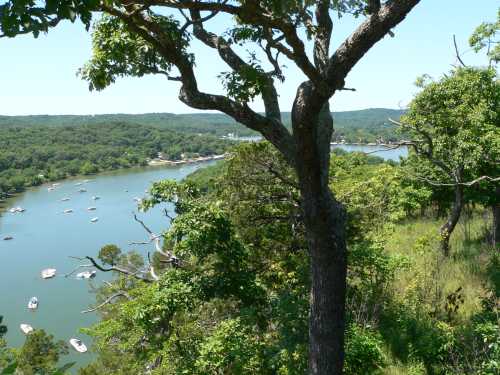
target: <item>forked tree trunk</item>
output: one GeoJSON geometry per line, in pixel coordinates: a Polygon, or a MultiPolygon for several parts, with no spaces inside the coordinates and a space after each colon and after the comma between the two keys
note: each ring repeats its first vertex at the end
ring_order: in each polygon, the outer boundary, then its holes
{"type": "Polygon", "coordinates": [[[311,266],[311,282],[309,332],[309,375],[342,375],[344,358],[345,305],[347,260],[345,233],[346,216],[344,208],[335,199],[328,186],[329,178],[330,143],[333,128],[328,104],[324,105],[316,114],[308,104],[311,97],[306,84],[299,90],[292,114],[292,122],[298,155],[295,166],[298,176],[301,193],[303,218],[306,230],[311,266]]]}
{"type": "Polygon", "coordinates": [[[456,184],[455,187],[455,196],[453,204],[450,213],[446,222],[442,225],[440,229],[441,241],[441,248],[445,256],[449,256],[450,251],[450,247],[449,243],[451,235],[453,232],[460,218],[463,207],[463,186],[456,184]]]}

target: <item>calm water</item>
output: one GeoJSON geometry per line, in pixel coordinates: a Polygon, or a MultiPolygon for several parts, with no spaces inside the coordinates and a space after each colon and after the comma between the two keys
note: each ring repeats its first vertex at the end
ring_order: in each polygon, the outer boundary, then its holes
{"type": "MultiPolygon", "coordinates": [[[[0,312],[9,329],[6,337],[10,346],[20,346],[25,340],[19,328],[20,323],[28,323],[36,329],[41,328],[66,342],[72,337],[80,337],[89,347],[92,340],[79,332],[79,327],[88,327],[98,319],[95,313],[84,314],[80,313],[94,303],[94,295],[89,292],[90,282],[99,285],[109,274],[99,273],[93,281],[62,277],[80,263],[68,256],[96,255],[103,245],[113,243],[125,250],[137,249],[144,255],[152,246],[129,246],[129,242],[148,240],[147,233],[133,220],[132,213],[137,208],[133,197],[143,197],[152,182],[164,179],[180,179],[208,163],[171,168],[150,168],[115,172],[93,177],[91,181],[80,186],[74,185],[82,180],[67,180],[50,193],[46,186],[35,188],[8,202],[8,207],[19,206],[26,208],[26,212],[15,214],[4,212],[0,218],[0,239],[7,235],[14,237],[11,241],[0,240],[0,312]],[[58,274],[54,279],[44,280],[40,279],[40,270],[51,267],[57,269],[58,274]],[[36,295],[40,301],[38,311],[27,310],[28,299],[36,295]],[[87,211],[88,206],[98,207],[96,211],[87,211]],[[100,220],[94,224],[89,221],[95,216],[100,220]],[[73,209],[74,213],[64,214],[64,209],[73,209]],[[85,187],[88,192],[78,193],[80,187],[85,187]],[[91,200],[94,194],[102,198],[96,201],[91,200]],[[70,197],[71,201],[61,202],[62,197],[70,197]]],[[[161,232],[170,224],[158,208],[140,216],[153,231],[161,232]]],[[[78,367],[92,360],[92,354],[79,354],[70,348],[70,356],[64,358],[64,362],[77,361],[78,367]]]]}
{"type": "Polygon", "coordinates": [[[334,148],[339,148],[349,152],[361,152],[368,153],[371,155],[382,157],[386,160],[390,160],[399,161],[400,157],[405,157],[408,155],[408,151],[407,147],[402,147],[395,149],[388,148],[383,146],[363,145],[350,145],[343,144],[331,146],[334,148]]]}

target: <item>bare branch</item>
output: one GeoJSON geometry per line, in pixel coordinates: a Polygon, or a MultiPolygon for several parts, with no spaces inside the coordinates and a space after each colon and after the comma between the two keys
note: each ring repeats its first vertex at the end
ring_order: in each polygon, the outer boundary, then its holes
{"type": "Polygon", "coordinates": [[[463,67],[465,67],[467,66],[463,61],[460,55],[457,44],[456,39],[455,33],[453,36],[453,41],[456,55],[457,59],[463,67]]]}
{"type": "Polygon", "coordinates": [[[97,306],[96,307],[81,311],[82,314],[93,312],[101,308],[110,303],[116,298],[121,296],[127,298],[128,300],[132,300],[131,296],[126,292],[125,291],[121,291],[114,294],[109,297],[102,303],[97,306]]]}

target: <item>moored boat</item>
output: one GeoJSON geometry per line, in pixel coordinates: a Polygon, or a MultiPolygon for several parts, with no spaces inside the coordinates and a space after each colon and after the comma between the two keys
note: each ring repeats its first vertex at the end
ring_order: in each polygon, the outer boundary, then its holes
{"type": "Polygon", "coordinates": [[[34,310],[38,308],[38,302],[39,304],[37,297],[32,297],[29,302],[28,304],[28,308],[34,310]]]}
{"type": "Polygon", "coordinates": [[[41,271],[41,277],[44,279],[48,279],[54,277],[56,274],[56,269],[52,268],[48,268],[41,271]]]}
{"type": "Polygon", "coordinates": [[[90,271],[85,271],[81,272],[76,275],[76,278],[83,279],[90,279],[95,277],[96,275],[96,271],[94,270],[90,271]]]}
{"type": "Polygon", "coordinates": [[[63,202],[68,201],[71,199],[68,197],[63,198],[60,200],[63,202]]]}
{"type": "Polygon", "coordinates": [[[94,207],[88,207],[87,210],[90,211],[94,211],[98,208],[94,207]]]}
{"type": "Polygon", "coordinates": [[[93,196],[92,199],[94,200],[98,200],[101,198],[98,196],[93,196]]]}
{"type": "Polygon", "coordinates": [[[73,209],[67,209],[63,211],[63,212],[67,214],[68,213],[72,213],[73,211],[73,209]]]}
{"type": "Polygon", "coordinates": [[[85,353],[87,350],[87,348],[85,344],[79,339],[75,338],[71,338],[69,341],[69,342],[73,348],[77,351],[81,353],[85,353]]]}
{"type": "Polygon", "coordinates": [[[90,220],[93,224],[94,223],[96,222],[100,219],[98,217],[95,217],[90,220]]]}
{"type": "Polygon", "coordinates": [[[3,240],[8,241],[8,240],[12,240],[14,238],[11,236],[7,236],[3,237],[3,240]]]}
{"type": "Polygon", "coordinates": [[[27,335],[31,333],[34,330],[32,326],[28,324],[22,323],[21,325],[20,323],[20,328],[23,333],[27,335]]]}

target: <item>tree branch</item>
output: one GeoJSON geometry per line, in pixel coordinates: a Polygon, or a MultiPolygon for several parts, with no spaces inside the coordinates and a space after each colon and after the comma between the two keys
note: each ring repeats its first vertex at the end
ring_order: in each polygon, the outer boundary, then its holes
{"type": "Polygon", "coordinates": [[[82,314],[93,312],[101,308],[110,303],[116,298],[121,296],[127,298],[128,300],[132,300],[131,296],[126,292],[125,291],[121,291],[114,294],[109,297],[102,303],[97,306],[96,307],[81,311],[82,314]]]}

